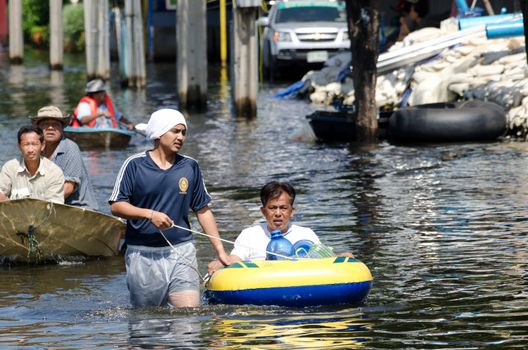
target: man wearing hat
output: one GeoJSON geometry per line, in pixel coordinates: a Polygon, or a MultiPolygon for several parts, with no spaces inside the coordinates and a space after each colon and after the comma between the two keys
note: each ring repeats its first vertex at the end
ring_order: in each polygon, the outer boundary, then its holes
{"type": "Polygon", "coordinates": [[[68,204],[82,207],[86,207],[97,210],[98,206],[91,183],[78,146],[75,142],[64,137],[63,128],[68,125],[69,117],[64,116],[60,109],[54,106],[46,106],[39,109],[36,116],[31,117],[33,123],[40,127],[44,131],[45,146],[43,154],[46,158],[51,160],[61,168],[65,176],[64,193],[65,203],[68,204]]]}
{"type": "Polygon", "coordinates": [[[131,156],[124,162],[117,176],[114,188],[109,200],[113,214],[127,219],[125,242],[127,246],[126,256],[127,280],[131,303],[135,307],[171,305],[177,307],[197,307],[200,302],[200,280],[197,266],[196,253],[188,217],[189,209],[193,210],[203,230],[207,234],[221,264],[229,265],[233,260],[226,253],[220,238],[215,219],[209,205],[211,197],[207,191],[198,164],[195,159],[179,154],[186,137],[187,125],[184,116],[174,109],[160,109],[151,115],[146,131],[147,137],[155,143],[153,149],[131,156]]]}
{"type": "Polygon", "coordinates": [[[72,121],[72,127],[78,127],[83,126],[105,128],[109,127],[120,128],[119,124],[124,124],[128,130],[134,130],[134,125],[127,120],[117,109],[115,109],[109,95],[107,94],[104,82],[100,79],[95,79],[88,82],[86,86],[86,95],[79,102],[74,112],[74,118],[72,121]]]}
{"type": "Polygon", "coordinates": [[[34,125],[24,125],[19,130],[17,136],[19,149],[22,155],[22,159],[13,159],[5,163],[0,172],[0,201],[4,201],[12,199],[33,198],[47,200],[59,203],[64,203],[64,178],[62,170],[55,164],[51,161],[41,156],[45,143],[43,132],[40,128],[34,125]]]}

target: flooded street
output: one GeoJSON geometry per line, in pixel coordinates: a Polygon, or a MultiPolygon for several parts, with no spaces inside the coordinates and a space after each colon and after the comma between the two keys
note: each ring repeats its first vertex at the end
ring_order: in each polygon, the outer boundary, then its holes
{"type": "MultiPolygon", "coordinates": [[[[209,73],[208,112],[189,115],[187,140],[182,152],[198,160],[213,201],[213,210],[223,237],[232,241],[243,228],[261,221],[258,192],[263,183],[274,179],[291,181],[297,190],[295,223],[311,227],[324,243],[339,251],[350,251],[370,268],[375,282],[365,305],[302,308],[208,305],[192,310],[147,309],[130,309],[123,257],[88,261],[66,262],[57,265],[0,267],[0,348],[165,348],[212,349],[272,348],[411,349],[528,349],[528,143],[489,143],[397,146],[386,142],[365,150],[346,145],[328,145],[312,142],[305,116],[318,108],[301,100],[273,100],[272,95],[280,86],[262,85],[258,98],[258,117],[253,120],[239,120],[232,114],[229,83],[219,83],[217,70],[209,73]]],[[[64,72],[49,72],[46,54],[26,56],[26,66],[9,66],[5,51],[0,58],[0,139],[0,165],[17,156],[16,131],[42,106],[53,103],[70,114],[85,90],[84,57],[66,57],[64,72]]],[[[168,64],[148,65],[148,87],[143,91],[120,89],[117,76],[112,79],[110,92],[119,109],[134,123],[147,122],[150,113],[163,106],[177,108],[174,67],[168,64]]],[[[83,151],[83,157],[93,181],[101,209],[109,213],[107,202],[120,166],[127,157],[150,147],[141,136],[135,136],[129,148],[118,150],[83,151]]],[[[200,270],[204,273],[213,255],[207,239],[196,237],[200,270]]],[[[193,229],[200,229],[194,217],[193,229]]]]}

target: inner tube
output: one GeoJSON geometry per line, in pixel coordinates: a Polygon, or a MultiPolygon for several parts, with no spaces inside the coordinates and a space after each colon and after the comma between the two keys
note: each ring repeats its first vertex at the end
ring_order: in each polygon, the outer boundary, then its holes
{"type": "Polygon", "coordinates": [[[504,135],[506,131],[506,115],[503,108],[494,103],[473,100],[454,103],[441,103],[427,104],[401,108],[393,113],[389,120],[388,136],[390,140],[398,142],[453,142],[476,141],[490,141],[504,135]]]}
{"type": "Polygon", "coordinates": [[[364,301],[370,291],[372,283],[372,276],[367,266],[356,258],[338,257],[310,259],[238,262],[215,272],[205,286],[206,290],[205,295],[211,303],[233,304],[240,305],[244,304],[263,305],[296,306],[298,307],[324,305],[343,304],[358,304],[364,301]]]}

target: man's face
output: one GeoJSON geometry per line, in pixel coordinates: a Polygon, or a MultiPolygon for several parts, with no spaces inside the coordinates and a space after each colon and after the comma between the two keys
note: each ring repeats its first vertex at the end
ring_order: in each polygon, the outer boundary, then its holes
{"type": "Polygon", "coordinates": [[[63,128],[63,124],[59,121],[54,119],[44,119],[39,121],[37,125],[42,129],[44,133],[44,137],[45,141],[49,144],[53,144],[59,142],[62,137],[63,128]]]}
{"type": "Polygon", "coordinates": [[[106,92],[104,91],[100,91],[93,94],[94,101],[95,100],[97,105],[100,105],[105,101],[106,97],[106,92]]]}
{"type": "Polygon", "coordinates": [[[161,136],[159,141],[162,148],[167,149],[175,153],[179,152],[183,146],[185,139],[186,131],[186,127],[182,124],[178,124],[161,136]]]}
{"type": "Polygon", "coordinates": [[[26,162],[30,161],[34,161],[39,159],[42,151],[44,150],[44,143],[40,141],[40,137],[37,133],[33,132],[28,132],[21,135],[20,138],[19,148],[23,157],[26,162]]]}
{"type": "Polygon", "coordinates": [[[289,223],[295,211],[291,204],[291,199],[290,195],[283,191],[280,196],[274,199],[269,199],[265,206],[261,207],[261,211],[267,221],[269,231],[277,230],[281,230],[282,233],[286,232],[289,226],[289,223]]]}

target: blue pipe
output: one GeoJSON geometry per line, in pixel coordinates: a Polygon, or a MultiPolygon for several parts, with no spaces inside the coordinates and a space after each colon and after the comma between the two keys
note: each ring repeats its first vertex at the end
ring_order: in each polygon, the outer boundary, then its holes
{"type": "Polygon", "coordinates": [[[459,31],[465,29],[479,25],[486,25],[492,23],[501,21],[503,22],[511,20],[518,18],[517,17],[522,19],[522,13],[510,13],[512,14],[494,15],[490,16],[474,17],[458,18],[459,27],[459,31]]]}
{"type": "Polygon", "coordinates": [[[486,34],[488,39],[492,39],[501,38],[524,35],[524,26],[522,20],[513,21],[509,22],[488,24],[486,27],[486,34]]]}
{"type": "Polygon", "coordinates": [[[455,0],[456,5],[459,13],[466,13],[469,9],[468,4],[467,6],[466,0],[455,0]]]}

